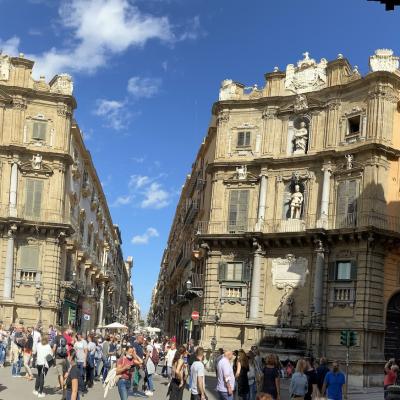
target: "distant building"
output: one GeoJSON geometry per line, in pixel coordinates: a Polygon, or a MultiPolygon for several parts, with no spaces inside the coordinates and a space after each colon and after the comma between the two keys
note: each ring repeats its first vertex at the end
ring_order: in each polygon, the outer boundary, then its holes
{"type": "Polygon", "coordinates": [[[105,196],[89,151],[85,147],[80,129],[73,117],[76,101],[72,94],[73,84],[71,77],[65,74],[57,75],[48,84],[43,77],[36,81],[32,76],[33,61],[26,59],[23,55],[12,57],[0,54],[0,221],[2,232],[0,239],[0,319],[7,325],[22,322],[26,325],[71,325],[75,328],[86,331],[116,320],[127,323],[129,304],[133,300],[130,291],[131,257],[125,263],[122,253],[122,242],[119,227],[113,224],[105,196]]]}
{"type": "Polygon", "coordinates": [[[181,343],[190,336],[199,340],[204,347],[245,348],[258,343],[264,353],[275,352],[283,361],[309,355],[345,360],[346,350],[340,343],[340,330],[351,329],[358,334],[358,345],[351,350],[350,384],[360,386],[381,385],[383,359],[391,357],[400,358],[400,255],[398,251],[400,240],[400,114],[399,110],[400,82],[399,60],[391,50],[380,49],[370,59],[370,72],[364,76],[341,55],[332,61],[312,59],[308,53],[295,64],[265,74],[266,85],[248,87],[232,80],[223,80],[218,101],[213,105],[211,124],[184,185],[163,257],[152,307],[152,316],[168,335],[176,335],[181,343]],[[190,322],[193,311],[199,311],[200,320],[190,322]]]}

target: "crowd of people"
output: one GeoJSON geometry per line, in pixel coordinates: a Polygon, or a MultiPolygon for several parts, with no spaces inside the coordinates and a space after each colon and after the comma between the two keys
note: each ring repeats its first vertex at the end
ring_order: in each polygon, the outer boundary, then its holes
{"type": "MultiPolygon", "coordinates": [[[[182,400],[185,389],[190,390],[191,400],[207,400],[206,389],[215,390],[220,400],[281,400],[281,379],[286,379],[289,383],[289,398],[310,400],[326,398],[330,400],[342,400],[345,382],[345,375],[340,369],[339,362],[333,361],[329,369],[326,358],[321,358],[316,366],[313,359],[309,358],[282,362],[272,353],[263,358],[255,345],[247,352],[243,350],[234,351],[219,349],[216,356],[190,341],[183,345],[178,345],[175,337],[162,339],[146,337],[141,334],[102,334],[91,332],[85,335],[68,327],[62,330],[50,326],[47,332],[31,327],[16,325],[5,331],[0,324],[0,367],[4,367],[6,360],[11,366],[11,375],[16,378],[22,377],[21,370],[25,370],[24,378],[34,383],[33,394],[41,398],[45,397],[44,387],[47,375],[53,375],[58,385],[56,389],[60,395],[60,399],[77,400],[84,396],[93,386],[95,382],[101,382],[107,392],[112,387],[116,385],[120,400],[127,400],[130,392],[150,397],[154,396],[155,388],[153,379],[159,366],[161,375],[168,381],[168,396],[170,400],[182,400]],[[206,387],[206,370],[214,370],[217,383],[215,388],[206,387]],[[38,372],[34,377],[33,368],[38,372]]],[[[393,358],[385,366],[384,386],[386,399],[389,386],[399,382],[398,372],[399,368],[393,358]]]]}

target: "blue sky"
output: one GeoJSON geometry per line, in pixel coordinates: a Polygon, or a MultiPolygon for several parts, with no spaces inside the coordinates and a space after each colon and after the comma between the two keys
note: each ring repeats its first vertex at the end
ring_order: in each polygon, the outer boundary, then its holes
{"type": "Polygon", "coordinates": [[[376,48],[391,48],[400,56],[400,10],[388,13],[380,3],[363,0],[291,0],[283,1],[261,0],[78,0],[65,1],[47,0],[0,0],[0,47],[5,53],[16,55],[19,51],[37,60],[36,77],[44,73],[49,81],[55,73],[70,72],[74,79],[74,94],[79,104],[75,116],[85,134],[86,143],[92,154],[108,199],[114,221],[122,230],[125,256],[134,255],[133,281],[135,294],[144,312],[148,311],[152,288],[157,278],[162,252],[165,247],[179,192],[207,128],[212,104],[217,98],[220,81],[229,78],[251,85],[263,85],[263,75],[277,66],[284,70],[288,63],[295,63],[307,49],[313,58],[333,60],[340,52],[363,73],[368,72],[368,58],[376,48]]]}

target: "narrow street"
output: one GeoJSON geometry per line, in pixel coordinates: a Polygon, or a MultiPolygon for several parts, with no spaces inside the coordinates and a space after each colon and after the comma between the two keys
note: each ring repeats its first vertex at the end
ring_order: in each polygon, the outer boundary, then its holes
{"type": "MultiPolygon", "coordinates": [[[[23,378],[12,378],[10,367],[0,369],[0,400],[18,400],[22,399],[26,400],[38,398],[32,394],[34,385],[34,381],[29,382],[23,378]]],[[[381,400],[383,397],[383,389],[376,389],[374,388],[365,393],[351,391],[349,398],[351,400],[381,400]]],[[[156,389],[153,400],[162,400],[166,399],[168,385],[167,380],[159,375],[154,378],[156,389]]],[[[55,379],[51,376],[46,377],[45,388],[46,398],[53,400],[61,399],[60,394],[55,393],[55,379]]],[[[84,400],[97,400],[104,397],[104,391],[102,385],[97,382],[94,387],[90,390],[88,394],[83,397],[84,400]]],[[[212,375],[208,375],[206,379],[206,383],[209,400],[219,400],[214,389],[216,385],[215,379],[212,375]]],[[[112,388],[107,397],[108,400],[118,400],[119,397],[117,388],[112,388]]],[[[289,400],[287,388],[289,383],[285,380],[282,385],[283,387],[281,400],[289,400]]],[[[147,398],[143,393],[136,394],[130,393],[130,398],[147,398]]],[[[190,400],[190,392],[185,389],[183,400],[190,400]]]]}

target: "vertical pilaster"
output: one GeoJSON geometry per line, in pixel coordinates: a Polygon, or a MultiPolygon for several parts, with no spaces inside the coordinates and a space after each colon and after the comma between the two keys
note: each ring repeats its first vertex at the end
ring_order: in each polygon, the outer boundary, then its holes
{"type": "Polygon", "coordinates": [[[330,162],[324,164],[322,168],[323,174],[323,181],[321,201],[320,208],[320,226],[327,228],[327,224],[329,215],[329,209],[330,187],[330,178],[332,170],[330,162]]]}
{"type": "Polygon", "coordinates": [[[324,273],[325,259],[325,250],[324,245],[321,240],[317,242],[316,253],[315,269],[314,280],[314,284],[313,301],[314,311],[316,316],[317,322],[320,322],[321,318],[322,311],[323,297],[324,273]]]}
{"type": "Polygon", "coordinates": [[[265,218],[266,201],[267,189],[267,175],[264,173],[262,173],[260,179],[259,203],[258,205],[257,224],[256,230],[261,230],[263,229],[263,225],[265,218]]]}
{"type": "Polygon", "coordinates": [[[103,281],[101,284],[101,286],[99,304],[98,320],[98,324],[99,326],[103,326],[104,325],[103,320],[103,315],[104,299],[104,295],[105,285],[103,281]]]}
{"type": "Polygon", "coordinates": [[[12,217],[17,217],[17,197],[18,175],[18,162],[16,161],[12,161],[11,173],[10,182],[9,206],[9,215],[12,217]]]}
{"type": "Polygon", "coordinates": [[[257,241],[253,241],[253,246],[255,247],[254,256],[252,276],[251,285],[250,308],[249,315],[249,319],[253,320],[257,320],[259,316],[260,289],[261,275],[261,271],[262,247],[257,241]]]}
{"type": "Polygon", "coordinates": [[[16,225],[12,225],[8,232],[8,237],[6,257],[6,261],[4,279],[3,298],[10,300],[12,297],[13,278],[14,272],[14,250],[15,232],[17,229],[16,225]]]}

